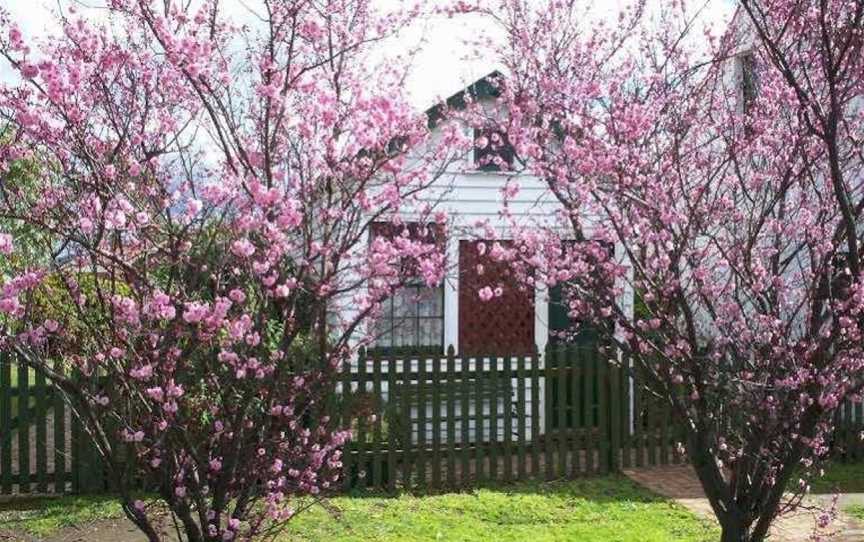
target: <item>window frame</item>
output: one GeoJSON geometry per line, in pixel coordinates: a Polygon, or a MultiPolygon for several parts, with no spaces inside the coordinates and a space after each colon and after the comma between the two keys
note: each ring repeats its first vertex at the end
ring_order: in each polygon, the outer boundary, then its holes
{"type": "Polygon", "coordinates": [[[472,155],[473,165],[476,171],[487,172],[495,172],[508,173],[512,171],[516,158],[515,150],[509,140],[506,131],[491,127],[485,128],[473,127],[474,143],[472,149],[472,155]],[[492,149],[491,137],[496,134],[502,138],[501,149],[492,149]],[[485,147],[481,148],[477,146],[477,142],[481,137],[485,137],[490,140],[485,147]],[[499,157],[507,166],[506,170],[496,163],[494,157],[499,157]],[[487,156],[491,158],[485,163],[480,162],[487,156]]]}
{"type": "Polygon", "coordinates": [[[738,55],[739,75],[738,89],[740,92],[742,106],[742,110],[745,114],[752,110],[754,104],[758,97],[759,93],[760,82],[756,66],[756,57],[753,51],[747,51],[738,55]]]}
{"type": "MultiPolygon", "coordinates": [[[[386,315],[382,315],[375,323],[376,331],[375,341],[369,349],[378,352],[409,352],[413,353],[426,352],[443,352],[446,310],[444,305],[445,299],[443,283],[431,288],[418,279],[399,286],[383,301],[388,305],[384,310],[386,315]],[[394,316],[396,295],[404,294],[407,289],[416,292],[410,297],[414,310],[411,316],[394,316]],[[422,316],[420,309],[424,289],[430,292],[437,290],[435,294],[439,301],[440,310],[437,315],[422,316]],[[421,325],[422,321],[440,321],[440,331],[437,344],[421,344],[423,334],[421,325]],[[411,334],[413,344],[407,345],[394,345],[397,327],[396,322],[412,322],[412,328],[411,334]],[[379,326],[383,322],[389,322],[388,331],[382,332],[379,326]],[[382,338],[386,336],[389,332],[389,345],[380,344],[382,338]]],[[[404,331],[400,331],[404,337],[404,331]]]]}
{"type": "MultiPolygon", "coordinates": [[[[407,275],[403,275],[404,282],[392,290],[382,302],[382,314],[373,324],[373,342],[366,350],[372,354],[395,353],[443,353],[445,349],[445,325],[446,315],[444,281],[434,286],[428,286],[409,265],[407,270],[403,265],[403,271],[407,271],[407,275]],[[413,344],[394,346],[397,328],[395,322],[412,321],[413,344]],[[413,316],[394,316],[396,298],[408,290],[413,290],[414,294],[409,296],[413,309],[413,316]],[[422,322],[426,320],[440,322],[440,334],[429,334],[429,336],[436,335],[437,344],[420,344],[423,335],[422,322]],[[434,293],[439,309],[435,315],[421,316],[421,305],[425,291],[434,293]],[[380,323],[390,321],[387,331],[382,331],[380,323]],[[382,340],[389,335],[388,345],[381,344],[382,340]]],[[[386,222],[373,222],[370,227],[370,241],[379,236],[392,239],[401,234],[404,229],[408,229],[410,235],[416,239],[420,238],[420,232],[427,230],[423,241],[442,244],[446,242],[439,225],[433,223],[407,222],[398,227],[386,222]]]]}

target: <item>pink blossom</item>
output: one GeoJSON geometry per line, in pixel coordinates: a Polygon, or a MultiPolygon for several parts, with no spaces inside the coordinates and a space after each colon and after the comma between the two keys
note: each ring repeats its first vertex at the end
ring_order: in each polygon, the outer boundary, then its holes
{"type": "Polygon", "coordinates": [[[199,302],[189,302],[191,303],[186,303],[183,315],[183,320],[188,323],[192,324],[201,322],[207,315],[209,311],[207,304],[199,302]]]}
{"type": "Polygon", "coordinates": [[[21,66],[21,70],[22,76],[28,79],[32,79],[36,77],[39,73],[38,67],[32,64],[26,63],[21,66]]]}
{"type": "Polygon", "coordinates": [[[152,387],[154,388],[149,388],[145,390],[146,395],[156,402],[161,402],[164,397],[164,392],[162,388],[158,387],[152,387]]]}
{"type": "Polygon", "coordinates": [[[478,295],[481,300],[485,302],[490,300],[494,297],[494,293],[491,287],[487,286],[482,288],[478,291],[478,295]]]}
{"type": "Polygon", "coordinates": [[[246,297],[245,293],[239,289],[232,289],[229,293],[229,298],[236,303],[242,303],[245,301],[246,297]]]}
{"type": "Polygon", "coordinates": [[[233,242],[231,249],[233,254],[239,257],[248,257],[252,256],[255,252],[255,248],[253,244],[247,239],[240,239],[233,242]]]}
{"type": "Polygon", "coordinates": [[[0,254],[11,255],[13,251],[13,243],[12,236],[8,234],[4,234],[0,233],[0,254]]]}

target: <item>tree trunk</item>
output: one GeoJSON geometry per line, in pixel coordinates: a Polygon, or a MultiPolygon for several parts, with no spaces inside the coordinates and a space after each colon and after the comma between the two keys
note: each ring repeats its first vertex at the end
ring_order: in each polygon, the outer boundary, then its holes
{"type": "Polygon", "coordinates": [[[750,539],[748,526],[739,518],[726,518],[721,524],[721,542],[754,542],[750,539]]]}

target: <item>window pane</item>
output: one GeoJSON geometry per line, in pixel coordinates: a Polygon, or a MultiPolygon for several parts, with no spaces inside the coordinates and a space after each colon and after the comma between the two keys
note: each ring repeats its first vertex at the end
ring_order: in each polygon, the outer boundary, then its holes
{"type": "Polygon", "coordinates": [[[435,288],[424,288],[419,291],[419,316],[424,317],[443,316],[443,290],[440,286],[435,288]]]}
{"type": "Polygon", "coordinates": [[[424,318],[419,321],[420,331],[419,329],[420,338],[419,336],[421,346],[443,346],[443,323],[442,319],[436,318],[424,318]]]}
{"type": "Polygon", "coordinates": [[[387,347],[392,345],[392,335],[391,331],[392,325],[392,321],[390,318],[382,317],[375,323],[375,342],[376,346],[387,347]]]}
{"type": "Polygon", "coordinates": [[[404,287],[393,293],[393,318],[408,317],[414,317],[417,313],[417,303],[416,299],[417,293],[417,289],[413,287],[404,287]]]}
{"type": "Polygon", "coordinates": [[[394,321],[393,342],[393,346],[399,347],[406,346],[417,346],[416,327],[416,318],[395,318],[394,321]]]}
{"type": "Polygon", "coordinates": [[[378,337],[375,344],[380,347],[408,348],[425,347],[443,347],[443,286],[429,288],[424,285],[409,285],[395,291],[384,307],[385,314],[376,324],[376,333],[378,337]]]}

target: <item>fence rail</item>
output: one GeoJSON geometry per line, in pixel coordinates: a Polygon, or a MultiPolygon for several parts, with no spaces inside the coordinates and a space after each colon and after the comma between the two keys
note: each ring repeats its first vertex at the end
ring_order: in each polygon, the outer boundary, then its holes
{"type": "MultiPolygon", "coordinates": [[[[345,448],[343,487],[356,488],[431,490],[468,487],[484,482],[573,477],[604,473],[618,469],[678,463],[684,460],[677,446],[683,436],[671,416],[670,408],[643,391],[634,372],[587,347],[550,348],[544,355],[457,355],[451,348],[446,355],[364,355],[343,370],[327,408],[331,419],[341,427],[351,428],[352,438],[345,448]]],[[[79,424],[51,383],[15,360],[0,358],[0,494],[103,491],[107,486],[99,464],[79,424]]],[[[859,437],[862,427],[862,404],[845,403],[838,412],[833,444],[836,455],[844,460],[864,459],[864,448],[859,437]]]]}

